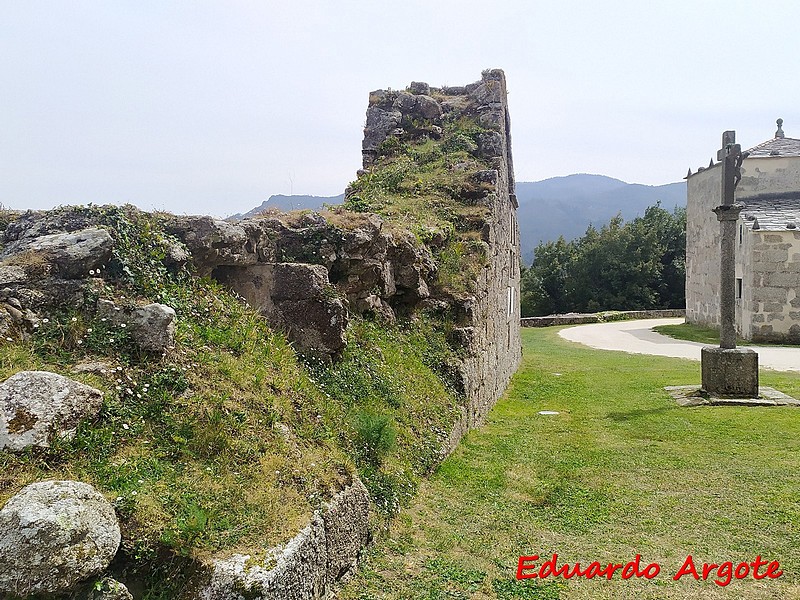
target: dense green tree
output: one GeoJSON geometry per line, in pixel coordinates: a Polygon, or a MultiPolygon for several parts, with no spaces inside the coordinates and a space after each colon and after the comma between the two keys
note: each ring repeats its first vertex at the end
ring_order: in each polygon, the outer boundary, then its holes
{"type": "Polygon", "coordinates": [[[566,242],[562,236],[554,242],[540,243],[536,250],[536,258],[530,268],[526,269],[522,275],[521,288],[521,311],[523,315],[540,315],[564,312],[568,309],[570,301],[567,297],[566,287],[569,273],[572,268],[572,262],[575,254],[572,242],[566,242]]]}
{"type": "Polygon", "coordinates": [[[643,216],[626,223],[619,215],[599,229],[590,226],[582,238],[568,242],[561,238],[554,242],[540,243],[535,250],[535,258],[530,268],[526,269],[522,278],[522,315],[539,315],[572,311],[625,310],[684,307],[685,241],[685,209],[677,209],[671,213],[657,205],[648,208],[643,216]]]}

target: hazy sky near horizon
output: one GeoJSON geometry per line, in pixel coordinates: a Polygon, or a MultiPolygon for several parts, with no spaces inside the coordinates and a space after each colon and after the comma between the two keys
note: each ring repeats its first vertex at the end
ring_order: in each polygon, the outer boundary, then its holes
{"type": "Polygon", "coordinates": [[[677,181],[715,155],[724,129],[733,129],[745,149],[774,136],[776,118],[783,117],[786,136],[800,138],[800,38],[792,29],[800,18],[800,3],[787,1],[623,1],[409,0],[397,3],[361,1],[128,1],[0,0],[0,203],[13,209],[48,208],[59,204],[129,202],[146,209],[223,215],[249,210],[273,194],[337,195],[356,174],[369,91],[381,88],[402,88],[416,80],[436,86],[465,84],[479,79],[483,68],[504,68],[508,82],[516,180],[533,181],[580,172],[603,174],[631,182],[657,185],[677,181]]]}

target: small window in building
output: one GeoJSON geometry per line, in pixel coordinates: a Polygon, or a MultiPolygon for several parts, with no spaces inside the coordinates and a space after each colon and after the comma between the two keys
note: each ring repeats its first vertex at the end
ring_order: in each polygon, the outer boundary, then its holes
{"type": "Polygon", "coordinates": [[[736,278],[736,296],[737,300],[742,298],[743,288],[743,282],[742,278],[736,278]]]}
{"type": "Polygon", "coordinates": [[[515,297],[514,293],[516,289],[510,286],[507,289],[507,316],[510,318],[513,314],[514,311],[515,297]]]}
{"type": "Polygon", "coordinates": [[[743,224],[740,224],[739,227],[739,244],[741,245],[743,241],[743,224]]]}

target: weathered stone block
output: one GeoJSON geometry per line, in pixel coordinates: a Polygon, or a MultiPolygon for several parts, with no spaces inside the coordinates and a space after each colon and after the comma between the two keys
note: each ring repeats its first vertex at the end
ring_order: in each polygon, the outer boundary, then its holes
{"type": "Polygon", "coordinates": [[[796,287],[800,286],[800,272],[796,273],[782,271],[780,272],[774,272],[766,273],[763,278],[764,285],[778,287],[796,287]]]}
{"type": "Polygon", "coordinates": [[[775,302],[785,304],[788,298],[788,289],[777,287],[764,287],[753,291],[754,298],[759,301],[768,302],[775,302]]]}
{"type": "Polygon", "coordinates": [[[743,348],[727,349],[708,347],[704,347],[701,352],[702,389],[713,396],[728,397],[758,397],[758,354],[751,349],[743,348]]]}
{"type": "Polygon", "coordinates": [[[138,307],[118,307],[112,301],[101,299],[97,305],[97,313],[99,317],[107,319],[114,324],[129,328],[131,339],[139,348],[147,352],[160,353],[173,344],[177,317],[174,309],[164,304],[154,303],[138,307]]]}
{"type": "Polygon", "coordinates": [[[778,313],[784,310],[785,305],[780,303],[773,303],[769,302],[764,304],[764,312],[771,313],[778,313]]]}

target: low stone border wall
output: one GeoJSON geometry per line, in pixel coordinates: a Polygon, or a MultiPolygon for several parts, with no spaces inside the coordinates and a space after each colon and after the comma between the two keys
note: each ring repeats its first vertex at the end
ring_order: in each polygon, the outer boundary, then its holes
{"type": "Polygon", "coordinates": [[[355,476],[352,484],[340,492],[320,511],[315,512],[310,523],[283,547],[275,548],[267,558],[255,561],[248,555],[237,554],[223,560],[215,560],[210,566],[210,581],[193,597],[202,600],[231,600],[249,598],[265,600],[315,600],[328,597],[336,583],[356,566],[361,553],[371,538],[369,523],[370,503],[369,494],[360,480],[355,476]]]}
{"type": "Polygon", "coordinates": [[[595,313],[573,313],[535,317],[525,317],[520,319],[522,327],[541,327],[578,324],[585,324],[625,320],[685,317],[685,309],[668,309],[666,310],[620,311],[610,311],[595,313]]]}

